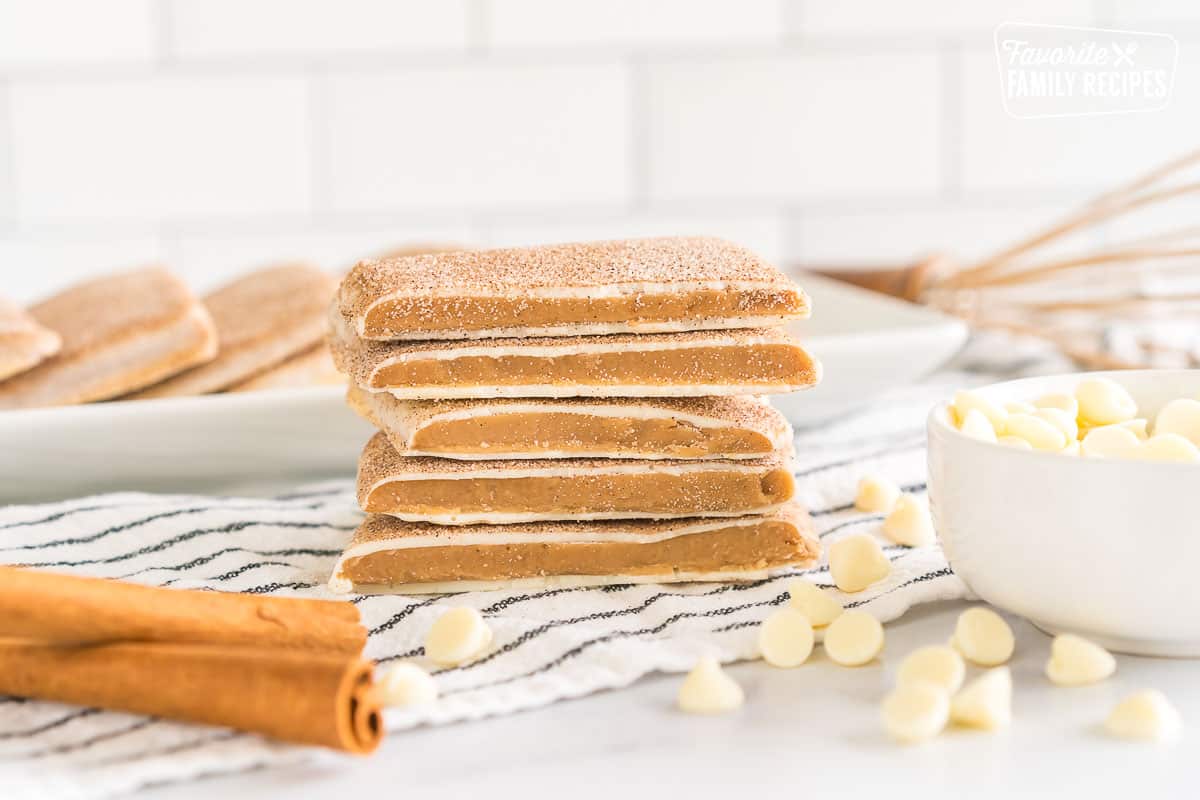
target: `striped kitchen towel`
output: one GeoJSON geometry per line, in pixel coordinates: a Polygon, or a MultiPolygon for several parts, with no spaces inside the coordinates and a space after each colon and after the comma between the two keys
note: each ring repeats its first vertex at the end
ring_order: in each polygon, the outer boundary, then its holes
{"type": "MultiPolygon", "coordinates": [[[[728,661],[756,658],[755,625],[786,600],[786,577],[745,584],[641,585],[481,593],[445,597],[355,596],[370,634],[367,654],[382,664],[422,658],[421,640],[432,621],[447,607],[466,604],[480,609],[495,633],[493,650],[473,664],[435,671],[442,698],[429,707],[388,712],[387,725],[394,735],[421,736],[414,728],[524,710],[628,684],[649,673],[686,671],[702,653],[728,661]]],[[[121,493],[37,506],[0,508],[0,562],[168,586],[300,596],[331,596],[324,586],[331,566],[359,520],[349,480],[304,488],[268,499],[121,493]]],[[[14,698],[0,698],[0,797],[102,798],[126,793],[141,786],[306,759],[337,759],[341,756],[270,742],[248,734],[131,715],[14,698]]],[[[857,479],[866,472],[886,475],[913,493],[925,491],[924,421],[929,407],[966,379],[949,374],[936,381],[890,394],[870,410],[796,436],[798,486],[824,544],[853,533],[880,535],[881,516],[858,513],[852,505],[857,479]]],[[[965,596],[964,586],[951,572],[937,546],[914,549],[888,545],[893,571],[887,580],[860,594],[838,596],[846,606],[864,608],[887,622],[915,604],[965,596]]],[[[824,564],[804,574],[821,586],[831,586],[824,564]]]]}

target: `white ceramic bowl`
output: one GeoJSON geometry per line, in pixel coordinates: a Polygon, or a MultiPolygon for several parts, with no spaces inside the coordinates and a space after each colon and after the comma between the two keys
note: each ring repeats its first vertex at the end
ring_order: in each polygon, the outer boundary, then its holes
{"type": "MultiPolygon", "coordinates": [[[[943,404],[929,418],[929,492],[935,525],[952,568],[982,600],[1025,617],[1049,633],[1071,632],[1083,635],[1115,651],[1162,656],[1200,656],[1200,465],[1085,458],[1018,450],[975,440],[956,431],[943,404]]],[[[1126,386],[1138,403],[1140,414],[1151,419],[1170,399],[1200,394],[1200,370],[1148,370],[1096,374],[1109,377],[1126,386]]],[[[994,401],[1031,400],[1049,392],[1071,392],[1083,374],[1017,380],[989,386],[978,391],[994,401]]]]}

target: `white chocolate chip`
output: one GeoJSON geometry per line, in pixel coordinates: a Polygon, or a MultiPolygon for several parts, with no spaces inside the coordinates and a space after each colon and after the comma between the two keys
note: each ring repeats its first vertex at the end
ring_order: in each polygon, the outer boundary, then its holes
{"type": "Polygon", "coordinates": [[[1171,433],[1161,434],[1157,432],[1148,439],[1141,443],[1140,447],[1133,453],[1133,457],[1139,460],[1173,462],[1194,462],[1200,459],[1200,449],[1190,441],[1179,434],[1171,433]]]}
{"type": "Polygon", "coordinates": [[[967,390],[959,390],[954,396],[951,406],[956,424],[960,427],[965,420],[970,410],[977,410],[984,414],[996,430],[1003,430],[1009,413],[1004,408],[975,392],[967,390]]]}
{"type": "Polygon", "coordinates": [[[1007,665],[990,669],[969,683],[951,699],[951,721],[961,726],[991,731],[1009,725],[1012,714],[1012,682],[1011,673],[1007,665]]]}
{"type": "Polygon", "coordinates": [[[686,677],[680,686],[677,697],[677,704],[681,711],[697,714],[715,714],[729,712],[740,708],[744,702],[744,693],[740,686],[725,673],[715,658],[707,656],[701,658],[686,677]]]}
{"type": "Polygon", "coordinates": [[[1091,425],[1103,425],[1117,423],[1134,418],[1137,413],[1136,403],[1126,389],[1115,381],[1105,378],[1090,378],[1082,381],[1076,386],[1075,395],[1079,405],[1079,418],[1091,425]]]}
{"type": "Polygon", "coordinates": [[[1009,414],[1016,413],[1035,415],[1036,407],[1031,403],[1019,400],[1006,402],[1003,407],[1009,414]]]}
{"type": "Polygon", "coordinates": [[[1155,436],[1167,433],[1177,434],[1187,439],[1195,445],[1200,446],[1200,401],[1188,398],[1179,398],[1168,403],[1158,414],[1155,420],[1154,429],[1155,436]]]}
{"type": "Polygon", "coordinates": [[[934,738],[944,729],[949,719],[950,709],[949,697],[945,690],[937,686],[919,682],[899,686],[885,697],[881,709],[884,728],[893,739],[904,744],[914,744],[934,738]]]}
{"type": "Polygon", "coordinates": [[[923,496],[916,496],[905,493],[898,499],[893,510],[885,519],[883,525],[883,533],[888,539],[897,544],[913,547],[933,544],[936,538],[927,499],[923,496]]]}
{"type": "Polygon", "coordinates": [[[983,413],[976,409],[971,409],[967,413],[959,429],[965,435],[982,441],[995,443],[997,439],[996,431],[989,419],[983,413]]]}
{"type": "Polygon", "coordinates": [[[831,623],[825,633],[823,643],[826,654],[832,661],[843,666],[860,666],[868,663],[877,657],[884,647],[884,634],[883,627],[876,618],[862,610],[851,610],[844,613],[831,623]]]}
{"type": "Polygon", "coordinates": [[[980,666],[996,666],[1007,662],[1012,655],[1015,643],[1012,631],[1006,621],[992,610],[978,605],[966,610],[959,615],[952,641],[954,647],[968,660],[980,666]]]}
{"type": "Polygon", "coordinates": [[[1078,426],[1075,417],[1058,408],[1038,408],[1034,416],[1049,422],[1063,433],[1068,442],[1076,440],[1078,433],[1078,426]]]}
{"type": "Polygon", "coordinates": [[[843,592],[852,593],[862,591],[872,584],[882,580],[888,576],[891,566],[877,541],[869,536],[860,534],[841,539],[829,547],[829,566],[831,576],[836,586],[843,592]]]}
{"type": "Polygon", "coordinates": [[[1081,453],[1088,457],[1111,458],[1129,458],[1141,447],[1141,442],[1135,433],[1120,425],[1115,424],[1093,428],[1084,437],[1081,443],[1081,453]]]}
{"type": "Polygon", "coordinates": [[[465,663],[480,655],[490,644],[492,639],[492,632],[477,610],[467,607],[456,607],[445,612],[434,622],[426,636],[425,643],[425,654],[433,661],[442,666],[453,666],[465,663]]]}
{"type": "Polygon", "coordinates": [[[1148,427],[1148,421],[1144,418],[1137,418],[1128,420],[1115,424],[1133,432],[1139,440],[1145,440],[1149,438],[1148,427]]]}
{"type": "Polygon", "coordinates": [[[1161,692],[1154,690],[1142,690],[1126,697],[1111,712],[1104,725],[1107,732],[1114,737],[1142,741],[1171,742],[1178,738],[1182,728],[1182,721],[1178,712],[1161,692]]]}
{"type": "Polygon", "coordinates": [[[1088,640],[1072,634],[1062,634],[1055,637],[1051,645],[1051,655],[1045,666],[1045,674],[1057,686],[1082,686],[1098,682],[1109,677],[1116,671],[1116,660],[1107,650],[1088,640]]]}
{"type": "Polygon", "coordinates": [[[1067,443],[1067,437],[1063,431],[1054,424],[1039,416],[1020,414],[1014,414],[1009,417],[1006,434],[1020,438],[1029,443],[1033,449],[1048,451],[1058,451],[1063,449],[1067,443]]]}
{"type": "Polygon", "coordinates": [[[436,682],[426,671],[416,664],[408,663],[398,663],[385,670],[376,684],[376,691],[380,700],[385,706],[400,707],[427,704],[436,700],[438,693],[436,682]]]}
{"type": "Polygon", "coordinates": [[[1054,408],[1066,412],[1070,419],[1075,420],[1079,414],[1079,405],[1077,400],[1073,395],[1062,393],[1054,393],[1045,395],[1034,401],[1033,405],[1037,408],[1054,408]]]}
{"type": "Polygon", "coordinates": [[[813,627],[809,619],[800,611],[792,607],[785,607],[776,611],[764,620],[759,629],[758,642],[759,648],[764,660],[772,666],[783,668],[796,667],[805,662],[811,653],[814,643],[813,627]]]}
{"type": "Polygon", "coordinates": [[[819,587],[804,579],[797,579],[788,585],[791,606],[797,609],[806,616],[814,628],[820,628],[826,626],[843,613],[843,609],[839,602],[819,587]]]}
{"type": "Polygon", "coordinates": [[[1004,446],[1022,450],[1033,450],[1032,445],[1024,439],[1014,436],[1005,435],[998,438],[998,443],[1004,446]]]}
{"type": "Polygon", "coordinates": [[[962,685],[965,675],[965,664],[961,655],[953,648],[943,645],[930,645],[918,648],[911,653],[901,662],[897,674],[897,685],[903,685],[915,682],[929,683],[940,688],[949,693],[957,691],[962,685]]]}
{"type": "Polygon", "coordinates": [[[855,506],[858,510],[874,513],[886,513],[890,511],[901,492],[898,486],[893,482],[883,477],[872,475],[868,475],[861,478],[858,484],[855,506]]]}
{"type": "Polygon", "coordinates": [[[1064,455],[1075,456],[1080,456],[1082,453],[1081,443],[1076,440],[1072,440],[1067,443],[1065,448],[1059,452],[1064,455]]]}

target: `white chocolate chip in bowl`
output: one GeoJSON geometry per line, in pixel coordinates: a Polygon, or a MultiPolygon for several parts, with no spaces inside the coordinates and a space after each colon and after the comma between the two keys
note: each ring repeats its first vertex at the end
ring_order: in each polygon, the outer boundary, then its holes
{"type": "Polygon", "coordinates": [[[978,393],[968,390],[961,390],[955,394],[951,406],[953,414],[958,425],[962,425],[971,410],[977,410],[985,416],[995,430],[1004,430],[1009,413],[1000,405],[978,393]]]}
{"type": "Polygon", "coordinates": [[[1155,435],[1169,434],[1176,434],[1189,440],[1192,444],[1200,446],[1200,401],[1190,398],[1179,398],[1172,401],[1162,408],[1156,416],[1153,431],[1155,435]]]}
{"type": "Polygon", "coordinates": [[[1200,657],[1200,615],[1179,614],[1182,607],[1200,607],[1200,583],[1194,580],[1194,565],[1200,562],[1200,536],[1196,536],[1194,501],[1200,482],[1200,462],[1181,434],[1168,432],[1155,442],[1153,423],[1144,441],[1139,434],[1172,401],[1200,393],[1200,370],[1137,370],[1087,375],[1072,374],[1022,379],[979,388],[974,393],[1000,406],[1056,395],[1079,396],[1079,458],[1063,456],[1075,448],[1052,420],[1057,399],[1030,416],[1011,405],[1008,428],[993,445],[964,436],[946,404],[929,415],[929,502],[938,539],[957,577],[988,606],[1028,619],[1051,634],[1070,631],[1110,651],[1200,657]],[[1061,443],[1060,449],[1023,449],[1010,438],[1018,432],[1044,446],[1061,443]],[[1177,462],[1148,460],[1152,457],[1186,459],[1177,462]],[[1075,395],[1080,383],[1094,388],[1075,395]],[[1123,388],[1109,393],[1109,382],[1123,388]]]}
{"type": "Polygon", "coordinates": [[[1138,410],[1137,404],[1124,385],[1111,378],[1104,377],[1082,379],[1075,388],[1075,397],[1078,402],[1078,417],[1090,423],[1102,425],[1116,423],[1135,418],[1138,410]]]}
{"type": "Polygon", "coordinates": [[[1014,414],[1009,417],[1005,435],[1025,440],[1034,450],[1053,451],[1060,451],[1066,446],[1068,438],[1061,428],[1041,416],[1022,414],[1014,414]]]}
{"type": "Polygon", "coordinates": [[[996,430],[989,418],[977,409],[971,409],[967,413],[959,429],[963,434],[982,441],[997,442],[996,430]]]}
{"type": "Polygon", "coordinates": [[[1200,461],[1200,449],[1188,439],[1178,434],[1172,433],[1159,433],[1155,432],[1133,452],[1132,457],[1139,460],[1149,461],[1180,462],[1186,463],[1200,461]]]}

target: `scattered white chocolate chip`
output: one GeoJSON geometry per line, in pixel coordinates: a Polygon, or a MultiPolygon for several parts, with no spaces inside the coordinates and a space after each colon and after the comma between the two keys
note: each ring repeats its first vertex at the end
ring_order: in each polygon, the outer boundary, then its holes
{"type": "Polygon", "coordinates": [[[1156,433],[1140,444],[1140,447],[1132,454],[1135,459],[1148,461],[1191,462],[1200,460],[1200,449],[1188,439],[1178,434],[1172,433],[1156,433]]]}
{"type": "Polygon", "coordinates": [[[1098,682],[1109,677],[1116,671],[1116,660],[1107,650],[1088,640],[1073,634],[1062,634],[1055,637],[1051,645],[1051,655],[1045,666],[1045,674],[1057,686],[1082,686],[1098,682]]]}
{"type": "Polygon", "coordinates": [[[1033,450],[1032,445],[1024,439],[1014,436],[1005,435],[998,438],[998,443],[1004,446],[1022,450],[1033,450]]]}
{"type": "Polygon", "coordinates": [[[954,647],[968,660],[980,666],[996,666],[1007,662],[1012,655],[1015,643],[1012,631],[1006,621],[992,610],[981,606],[977,606],[963,611],[958,618],[952,641],[954,647]]]}
{"type": "Polygon", "coordinates": [[[1078,433],[1078,427],[1075,416],[1071,415],[1059,408],[1046,407],[1040,408],[1035,412],[1035,416],[1048,422],[1061,431],[1068,442],[1076,440],[1078,433]]]}
{"type": "Polygon", "coordinates": [[[1161,692],[1154,690],[1142,690],[1127,697],[1117,704],[1103,725],[1109,734],[1119,738],[1144,741],[1171,742],[1178,738],[1182,727],[1182,721],[1178,712],[1161,692]]]}
{"type": "Polygon", "coordinates": [[[715,714],[728,712],[740,708],[744,702],[744,693],[740,686],[725,673],[716,659],[709,655],[700,659],[686,677],[680,686],[677,697],[677,704],[681,711],[697,714],[715,714]]]}
{"type": "Polygon", "coordinates": [[[1004,430],[1008,415],[1005,409],[990,400],[975,392],[967,390],[961,390],[955,393],[951,405],[955,421],[958,426],[962,425],[970,410],[978,410],[989,420],[995,430],[1004,430]]]}
{"type": "Polygon", "coordinates": [[[950,712],[950,703],[948,693],[940,687],[921,682],[900,685],[885,697],[881,709],[884,728],[893,739],[904,744],[914,744],[934,738],[946,727],[950,712]]]}
{"type": "Polygon", "coordinates": [[[845,612],[831,623],[825,633],[823,643],[826,654],[832,661],[843,666],[860,666],[868,663],[877,657],[884,647],[884,630],[878,620],[867,612],[858,609],[845,612]]]}
{"type": "Polygon", "coordinates": [[[1077,400],[1073,395],[1062,393],[1051,393],[1043,396],[1034,401],[1033,405],[1037,408],[1054,408],[1066,412],[1070,419],[1075,420],[1079,414],[1079,404],[1077,400]]]}
{"type": "Polygon", "coordinates": [[[870,536],[859,534],[840,539],[829,547],[829,565],[831,577],[840,591],[851,593],[862,591],[872,584],[882,580],[890,573],[891,565],[877,541],[870,536]]]}
{"type": "Polygon", "coordinates": [[[923,496],[917,496],[905,493],[898,499],[892,511],[885,519],[883,525],[883,533],[891,541],[897,544],[913,547],[933,544],[936,538],[927,499],[923,496]]]}
{"type": "Polygon", "coordinates": [[[1031,403],[1019,400],[1006,402],[1002,407],[1010,414],[1014,413],[1033,414],[1036,412],[1036,406],[1031,403]]]}
{"type": "Polygon", "coordinates": [[[783,668],[789,668],[798,666],[806,661],[811,653],[814,643],[813,627],[809,619],[800,611],[792,607],[785,607],[776,611],[765,619],[759,628],[758,643],[763,659],[772,666],[783,668]]]}
{"type": "Polygon", "coordinates": [[[1168,434],[1177,434],[1189,440],[1192,444],[1200,446],[1200,401],[1188,398],[1180,398],[1170,402],[1160,410],[1155,420],[1154,429],[1155,435],[1168,434]]]}
{"type": "Polygon", "coordinates": [[[477,610],[467,607],[456,607],[445,612],[434,622],[426,636],[424,647],[426,656],[436,663],[443,666],[453,666],[465,663],[480,655],[489,645],[492,639],[492,632],[477,610]]]}
{"type": "Polygon", "coordinates": [[[797,579],[789,584],[787,588],[790,596],[790,604],[806,616],[814,628],[820,628],[826,626],[843,613],[843,608],[839,602],[819,587],[804,579],[797,579]]]}
{"type": "Polygon", "coordinates": [[[859,510],[874,513],[886,513],[890,511],[902,492],[894,482],[882,477],[873,475],[868,475],[861,478],[859,482],[854,506],[859,510]]]}
{"type": "Polygon", "coordinates": [[[982,441],[995,443],[997,439],[996,431],[989,419],[977,409],[971,409],[967,413],[959,429],[965,435],[982,441]]]}
{"type": "Polygon", "coordinates": [[[416,664],[408,663],[398,663],[385,670],[376,683],[376,691],[380,700],[385,706],[398,707],[426,704],[433,702],[439,696],[436,683],[429,673],[416,664]]]}
{"type": "Polygon", "coordinates": [[[1115,381],[1105,378],[1090,378],[1082,381],[1076,386],[1075,395],[1079,405],[1078,417],[1091,425],[1101,425],[1117,423],[1134,418],[1137,412],[1136,402],[1125,388],[1115,381]]]}
{"type": "Polygon", "coordinates": [[[897,674],[897,685],[903,685],[915,682],[929,683],[940,688],[949,693],[957,691],[962,685],[965,675],[965,664],[961,655],[953,648],[943,645],[930,645],[918,648],[911,653],[901,662],[897,674]]]}
{"type": "Polygon", "coordinates": [[[1007,665],[988,670],[973,680],[952,697],[950,711],[951,721],[961,726],[991,731],[1009,725],[1012,714],[1012,682],[1011,673],[1007,665]]]}
{"type": "Polygon", "coordinates": [[[1135,433],[1120,425],[1114,424],[1093,428],[1085,435],[1081,443],[1081,453],[1088,457],[1111,458],[1129,458],[1141,447],[1141,442],[1135,433]]]}
{"type": "Polygon", "coordinates": [[[1048,451],[1058,451],[1063,449],[1067,442],[1067,435],[1054,424],[1039,416],[1020,414],[1012,414],[1009,418],[1006,430],[1006,435],[1018,437],[1029,443],[1033,449],[1048,451]]]}

